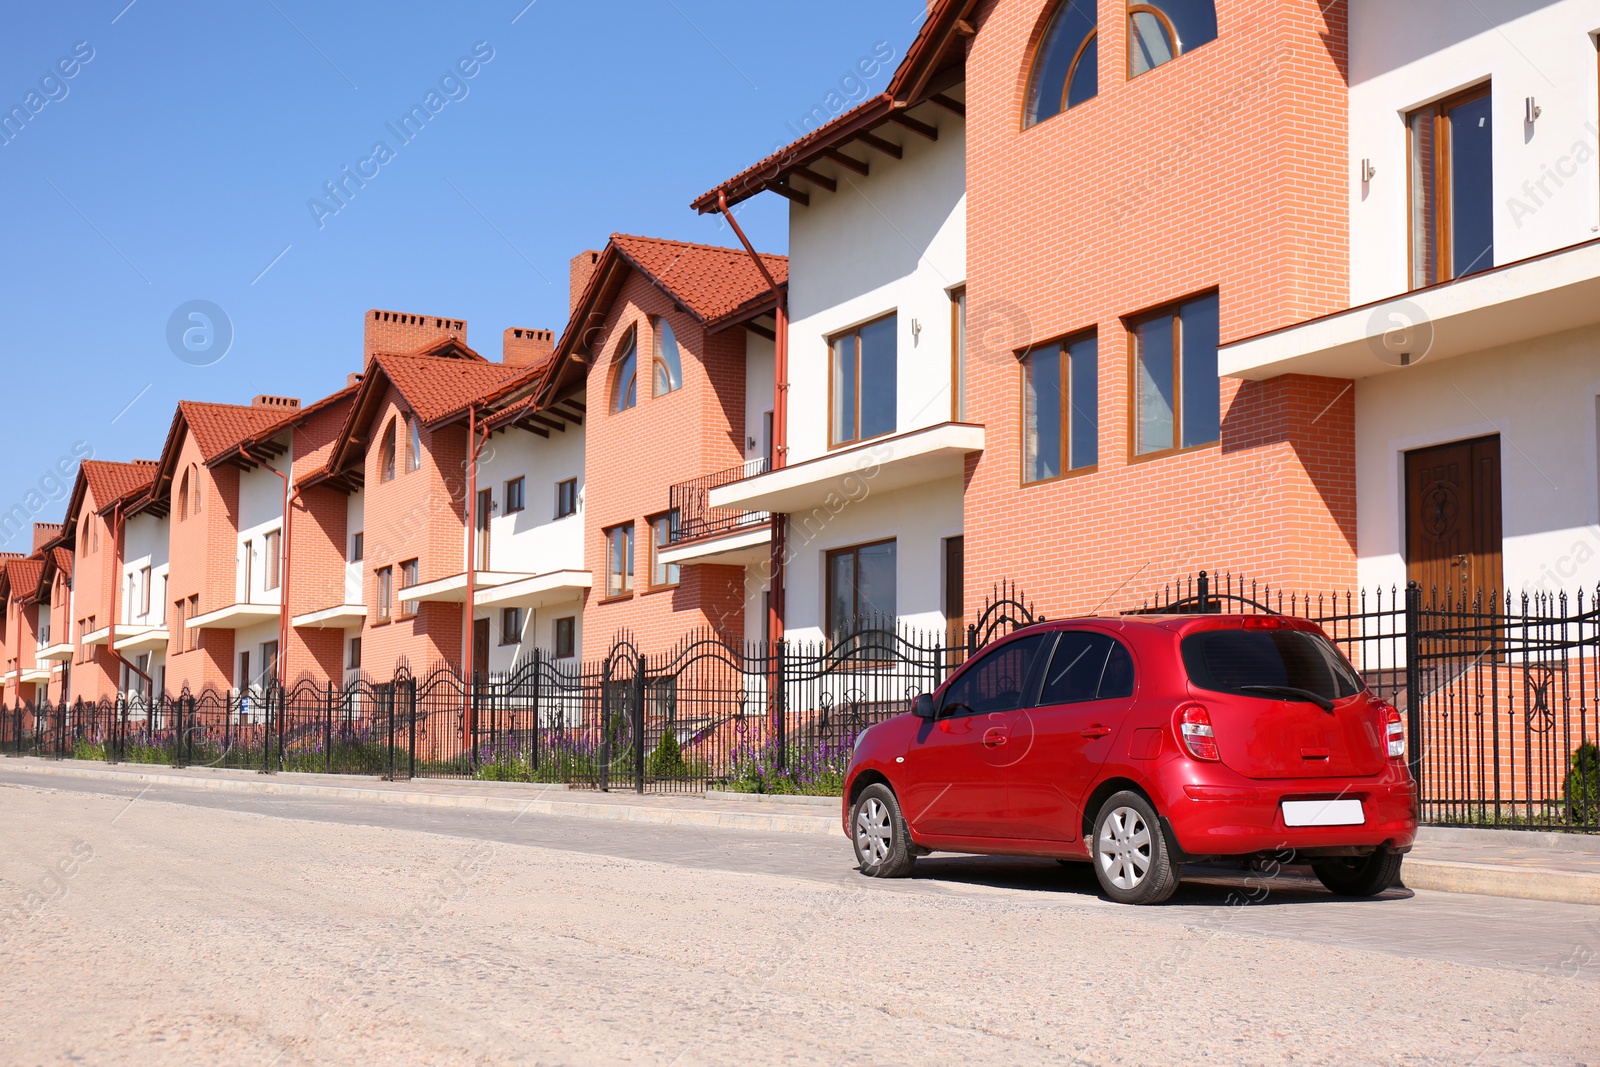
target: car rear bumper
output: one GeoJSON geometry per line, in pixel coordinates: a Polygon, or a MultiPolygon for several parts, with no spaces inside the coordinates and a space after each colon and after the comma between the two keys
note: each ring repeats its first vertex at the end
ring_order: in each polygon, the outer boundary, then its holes
{"type": "Polygon", "coordinates": [[[1251,780],[1215,766],[1202,770],[1190,763],[1195,772],[1172,784],[1160,806],[1179,848],[1189,857],[1250,855],[1287,849],[1308,850],[1389,847],[1409,850],[1416,836],[1416,789],[1402,767],[1371,778],[1251,780]],[[1360,800],[1364,819],[1360,825],[1288,826],[1283,815],[1284,800],[1360,800]]]}

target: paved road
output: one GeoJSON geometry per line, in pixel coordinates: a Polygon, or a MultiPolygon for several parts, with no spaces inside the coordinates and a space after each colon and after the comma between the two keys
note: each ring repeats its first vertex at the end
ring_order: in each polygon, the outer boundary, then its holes
{"type": "Polygon", "coordinates": [[[1035,862],[933,857],[904,882],[860,878],[843,839],[703,830],[279,796],[261,796],[59,777],[0,772],[0,1061],[11,1063],[191,1061],[273,1065],[334,1062],[491,1063],[996,1062],[1173,1063],[1600,1064],[1600,908],[1394,890],[1375,902],[1338,902],[1304,880],[1214,876],[1187,883],[1169,907],[1130,910],[1100,900],[1088,870],[1035,862]]]}

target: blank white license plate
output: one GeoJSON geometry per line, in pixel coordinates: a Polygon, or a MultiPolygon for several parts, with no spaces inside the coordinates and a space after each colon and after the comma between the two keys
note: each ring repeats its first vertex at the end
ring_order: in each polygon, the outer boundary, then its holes
{"type": "Polygon", "coordinates": [[[1284,800],[1281,805],[1285,825],[1290,827],[1360,825],[1366,821],[1361,800],[1349,799],[1335,800],[1284,800]]]}

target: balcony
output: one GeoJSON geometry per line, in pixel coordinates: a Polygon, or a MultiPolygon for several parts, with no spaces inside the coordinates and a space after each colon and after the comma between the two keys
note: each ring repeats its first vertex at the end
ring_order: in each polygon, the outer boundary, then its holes
{"type": "Polygon", "coordinates": [[[19,680],[21,684],[49,684],[52,672],[49,667],[34,667],[21,670],[19,680]]]}
{"type": "Polygon", "coordinates": [[[170,639],[170,634],[164,625],[129,625],[118,627],[116,641],[113,647],[116,652],[140,652],[164,650],[170,639]]]}
{"type": "Polygon", "coordinates": [[[281,612],[279,605],[269,604],[239,603],[218,610],[189,618],[185,622],[185,629],[234,629],[280,618],[281,612]]]}
{"type": "Polygon", "coordinates": [[[1219,349],[1220,375],[1260,381],[1288,373],[1352,379],[1388,374],[1425,359],[1436,361],[1508,345],[1600,322],[1600,240],[1538,256],[1236,342],[1219,349]]]}
{"type": "Polygon", "coordinates": [[[40,659],[63,661],[68,661],[74,658],[74,646],[70,643],[63,643],[51,644],[47,643],[36,650],[36,657],[40,659]]]}
{"type": "Polygon", "coordinates": [[[756,562],[770,553],[771,517],[768,511],[713,506],[710,501],[711,491],[766,473],[770,468],[768,459],[760,458],[732,468],[671,486],[669,490],[669,504],[678,514],[678,527],[672,534],[669,545],[660,551],[659,558],[663,564],[711,563],[741,565],[756,562]]]}
{"type": "Polygon", "coordinates": [[[291,623],[295,628],[342,629],[362,626],[367,614],[366,606],[358,604],[343,604],[293,617],[291,623]]]}
{"type": "MultiPolygon", "coordinates": [[[[518,572],[480,571],[475,574],[475,606],[512,606],[535,607],[576,599],[591,587],[592,579],[588,570],[563,569],[539,574],[518,572]]],[[[463,573],[438,580],[395,590],[394,597],[397,602],[444,602],[465,603],[467,574],[463,573]]]]}
{"type": "Polygon", "coordinates": [[[869,494],[886,493],[963,475],[967,456],[985,449],[985,432],[983,426],[951,422],[901,434],[877,438],[852,447],[840,449],[809,460],[716,487],[707,494],[709,507],[718,510],[762,509],[776,513],[802,513],[825,504],[831,497],[859,501],[869,494]]]}

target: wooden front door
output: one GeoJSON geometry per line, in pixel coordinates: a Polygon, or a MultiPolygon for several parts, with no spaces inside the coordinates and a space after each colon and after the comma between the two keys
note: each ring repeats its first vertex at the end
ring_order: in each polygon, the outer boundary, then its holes
{"type": "Polygon", "coordinates": [[[473,673],[475,677],[488,679],[489,665],[491,629],[489,619],[474,619],[473,644],[473,673]]]}
{"type": "Polygon", "coordinates": [[[944,539],[944,611],[951,644],[960,645],[964,640],[964,535],[944,539]]]}
{"type": "Polygon", "coordinates": [[[1500,458],[1500,441],[1497,435],[1406,452],[1407,552],[1408,578],[1420,584],[1424,601],[1448,596],[1456,603],[1503,592],[1500,458]]]}

